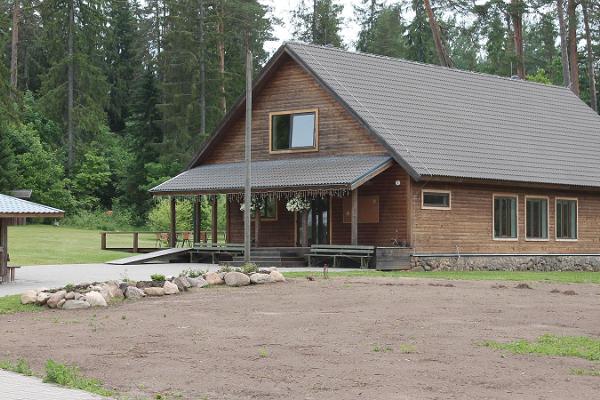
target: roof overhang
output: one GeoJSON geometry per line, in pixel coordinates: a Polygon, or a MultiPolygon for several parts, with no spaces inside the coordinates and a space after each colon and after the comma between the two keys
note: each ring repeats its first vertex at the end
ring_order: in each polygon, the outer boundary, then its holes
{"type": "MultiPolygon", "coordinates": [[[[324,157],[310,157],[252,162],[251,168],[252,192],[308,192],[345,191],[353,190],[386,170],[393,165],[393,159],[386,155],[352,155],[348,156],[324,157]]],[[[232,194],[244,192],[245,162],[233,163],[211,164],[199,166],[186,171],[149,190],[154,196],[170,196],[208,194],[232,194]]]]}
{"type": "Polygon", "coordinates": [[[33,218],[60,218],[64,217],[64,211],[59,209],[39,204],[7,195],[0,194],[0,218],[24,218],[28,217],[33,218]]]}

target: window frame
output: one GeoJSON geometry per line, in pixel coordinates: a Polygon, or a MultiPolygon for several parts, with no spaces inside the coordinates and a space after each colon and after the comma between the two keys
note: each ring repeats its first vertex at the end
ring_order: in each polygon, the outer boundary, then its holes
{"type": "Polygon", "coordinates": [[[554,205],[555,205],[554,211],[555,211],[554,220],[555,218],[555,240],[561,242],[577,242],[579,239],[579,201],[577,197],[555,197],[554,205]],[[569,238],[558,238],[558,214],[557,209],[558,211],[557,205],[559,200],[575,201],[576,205],[576,238],[573,239],[569,238]]]}
{"type": "Polygon", "coordinates": [[[279,111],[269,113],[269,153],[272,154],[299,153],[310,152],[319,152],[319,112],[318,108],[313,108],[311,109],[303,109],[279,111]],[[314,135],[314,147],[305,147],[282,149],[279,150],[273,149],[273,116],[283,115],[306,114],[308,113],[314,113],[315,118],[314,135]]]}
{"type": "Polygon", "coordinates": [[[495,241],[519,241],[519,195],[515,193],[494,193],[492,196],[492,220],[491,229],[492,239],[495,241]],[[515,228],[516,236],[514,237],[496,237],[495,232],[495,202],[496,198],[515,198],[516,216],[516,230],[515,228]]]}
{"type": "Polygon", "coordinates": [[[425,189],[421,189],[421,209],[430,210],[451,210],[452,208],[452,191],[448,190],[425,189]],[[425,193],[435,193],[448,194],[448,207],[432,206],[425,205],[424,200],[425,193]]]}
{"type": "MultiPolygon", "coordinates": [[[[534,242],[537,241],[546,242],[544,241],[549,241],[550,235],[550,200],[548,196],[526,195],[525,198],[525,210],[524,208],[525,216],[525,240],[534,242]],[[546,207],[547,205],[546,214],[546,220],[547,238],[533,238],[527,236],[527,203],[528,199],[546,200],[546,207]]],[[[518,211],[518,204],[517,209],[518,211]]],[[[518,221],[518,214],[517,219],[518,221]]]]}

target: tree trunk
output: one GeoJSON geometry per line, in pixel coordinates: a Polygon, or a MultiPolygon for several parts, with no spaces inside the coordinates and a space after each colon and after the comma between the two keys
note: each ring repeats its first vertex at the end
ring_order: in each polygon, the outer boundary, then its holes
{"type": "Polygon", "coordinates": [[[590,30],[589,17],[589,0],[582,0],[582,8],[584,20],[584,24],[586,41],[587,63],[588,74],[589,78],[590,100],[590,105],[593,110],[598,111],[597,100],[596,84],[595,80],[594,59],[592,42],[592,38],[590,30]]]}
{"type": "Polygon", "coordinates": [[[204,8],[204,1],[200,0],[200,43],[201,47],[200,52],[200,131],[202,138],[206,133],[206,58],[204,30],[205,17],[204,8]]]}
{"type": "Polygon", "coordinates": [[[578,63],[577,40],[577,16],[576,14],[577,0],[568,0],[568,42],[569,56],[570,78],[570,87],[573,92],[574,93],[579,96],[580,92],[579,83],[579,70],[578,63]]]}
{"type": "Polygon", "coordinates": [[[317,24],[318,16],[318,0],[313,0],[313,10],[311,24],[311,32],[312,40],[314,43],[316,39],[319,35],[318,34],[318,28],[317,24]]]}
{"type": "Polygon", "coordinates": [[[225,84],[225,60],[224,37],[224,6],[221,1],[218,12],[217,32],[218,34],[217,42],[219,62],[220,86],[220,93],[221,97],[220,101],[222,114],[224,115],[227,111],[226,95],[225,84]]]}
{"type": "Polygon", "coordinates": [[[451,68],[453,67],[453,63],[448,54],[445,46],[442,39],[441,32],[439,25],[436,19],[431,6],[430,0],[424,0],[424,4],[428,17],[429,24],[431,29],[434,42],[436,50],[440,63],[440,65],[451,68]]]}
{"type": "Polygon", "coordinates": [[[517,64],[517,74],[521,79],[525,79],[524,51],[523,46],[523,28],[522,23],[523,19],[522,0],[511,0],[511,11],[510,13],[513,26],[514,34],[514,39],[515,53],[517,64]]]}
{"type": "Polygon", "coordinates": [[[67,106],[67,124],[68,158],[68,168],[69,174],[73,174],[74,154],[74,129],[73,118],[74,96],[74,50],[73,45],[74,27],[75,23],[74,18],[74,14],[75,0],[71,0],[69,4],[69,16],[68,39],[68,69],[67,106]]]}
{"type": "Polygon", "coordinates": [[[570,85],[570,72],[568,52],[567,31],[565,21],[564,8],[564,4],[563,0],[557,0],[557,8],[559,23],[560,37],[561,59],[563,75],[563,82],[564,86],[569,87],[570,85]]]}
{"type": "Polygon", "coordinates": [[[11,54],[11,65],[10,69],[12,93],[13,97],[17,92],[18,86],[18,48],[19,30],[20,8],[20,0],[14,0],[13,4],[12,21],[12,31],[11,54]]]}

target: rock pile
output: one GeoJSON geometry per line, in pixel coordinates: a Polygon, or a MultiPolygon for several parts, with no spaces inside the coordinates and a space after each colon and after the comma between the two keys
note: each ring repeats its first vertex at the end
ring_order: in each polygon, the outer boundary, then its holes
{"type": "Polygon", "coordinates": [[[235,270],[216,272],[209,272],[197,277],[188,277],[183,275],[160,281],[141,281],[135,282],[129,281],[120,283],[116,281],[110,281],[99,283],[85,283],[77,285],[68,285],[62,288],[54,289],[47,289],[29,290],[21,294],[21,304],[34,304],[50,308],[67,309],[84,309],[92,307],[106,307],[113,301],[123,299],[140,299],[146,297],[154,297],[178,294],[192,289],[215,285],[225,285],[233,287],[247,286],[251,284],[262,284],[278,282],[285,282],[285,277],[275,267],[251,273],[245,273],[239,270],[235,270]]]}

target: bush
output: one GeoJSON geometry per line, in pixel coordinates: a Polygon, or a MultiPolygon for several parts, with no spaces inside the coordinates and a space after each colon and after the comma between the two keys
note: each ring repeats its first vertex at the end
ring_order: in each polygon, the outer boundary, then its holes
{"type": "Polygon", "coordinates": [[[135,230],[132,224],[133,217],[129,211],[123,210],[113,210],[113,212],[96,210],[96,211],[81,210],[76,214],[68,215],[62,222],[63,225],[86,229],[109,231],[121,231],[135,230]]]}
{"type": "Polygon", "coordinates": [[[194,269],[190,268],[190,269],[183,270],[180,275],[180,276],[184,276],[192,278],[195,278],[202,277],[207,271],[202,270],[198,269],[194,269]]]}
{"type": "Polygon", "coordinates": [[[257,264],[253,263],[246,263],[241,266],[241,272],[248,274],[254,273],[258,271],[258,267],[257,264]]]}
{"type": "MultiPolygon", "coordinates": [[[[158,231],[165,231],[169,229],[170,225],[170,202],[166,198],[158,201],[154,207],[150,211],[148,217],[148,224],[151,230],[158,231]]],[[[188,231],[192,229],[193,215],[193,211],[192,202],[188,200],[178,200],[176,203],[177,229],[179,231],[188,231]]]]}
{"type": "Polygon", "coordinates": [[[155,282],[164,282],[166,279],[165,275],[161,274],[152,274],[151,276],[151,280],[155,282]]]}

